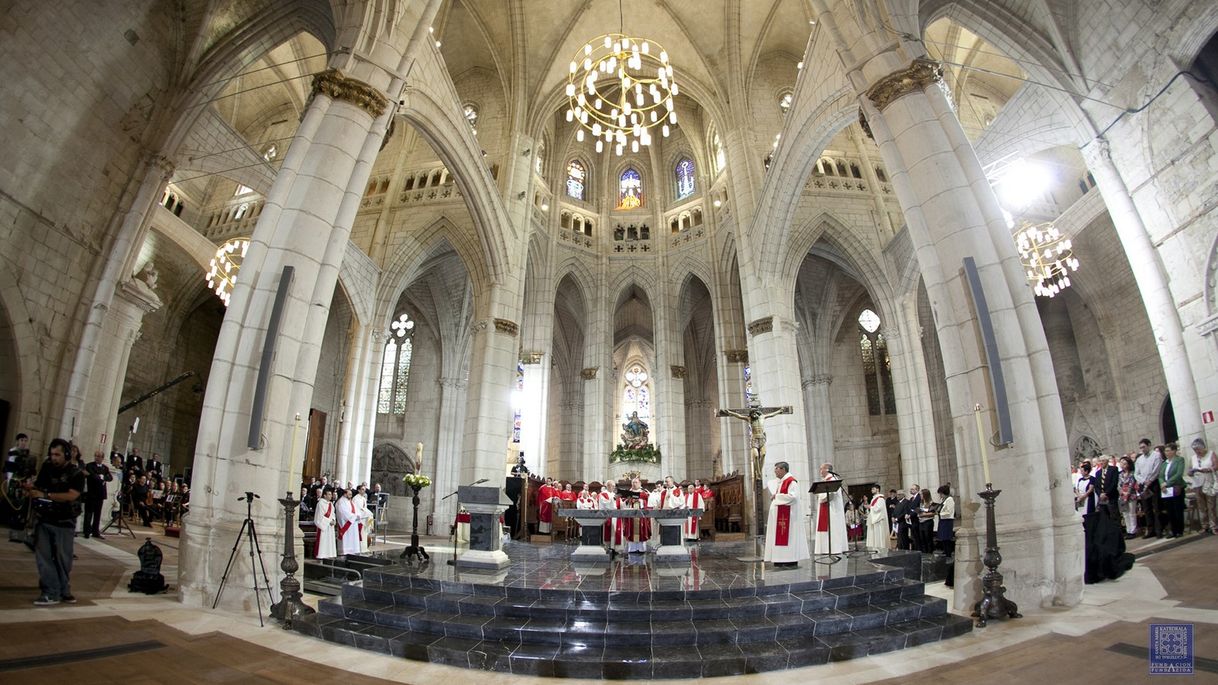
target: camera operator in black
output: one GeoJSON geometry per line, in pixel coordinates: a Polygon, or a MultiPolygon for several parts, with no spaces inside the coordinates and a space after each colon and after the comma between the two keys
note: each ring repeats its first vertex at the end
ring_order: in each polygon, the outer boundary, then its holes
{"type": "Polygon", "coordinates": [[[70,591],[70,574],[72,566],[75,520],[79,512],[78,500],[85,488],[85,474],[67,459],[68,442],[58,437],[50,442],[47,460],[43,463],[28,493],[34,500],[34,509],[37,519],[35,530],[35,555],[42,595],[33,603],[37,606],[52,606],[61,602],[76,603],[70,591]]]}

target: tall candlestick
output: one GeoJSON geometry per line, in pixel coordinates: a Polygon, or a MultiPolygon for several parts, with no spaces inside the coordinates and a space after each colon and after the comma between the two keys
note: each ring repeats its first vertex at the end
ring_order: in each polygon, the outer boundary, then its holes
{"type": "Polygon", "coordinates": [[[977,431],[985,484],[988,488],[992,483],[988,459],[986,439],[982,418],[982,409],[980,404],[976,404],[974,409],[977,431]]]}

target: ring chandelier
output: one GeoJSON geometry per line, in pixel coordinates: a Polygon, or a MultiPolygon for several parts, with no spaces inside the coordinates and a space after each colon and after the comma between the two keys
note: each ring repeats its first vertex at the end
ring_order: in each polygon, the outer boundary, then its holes
{"type": "Polygon", "coordinates": [[[678,123],[673,101],[679,90],[667,52],[656,42],[619,33],[609,33],[592,40],[576,52],[570,63],[566,93],[569,99],[569,107],[565,114],[567,122],[578,121],[583,127],[577,130],[576,139],[583,142],[585,129],[596,139],[596,152],[602,152],[605,145],[613,145],[619,157],[628,144],[634,153],[651,143],[651,129],[659,126],[662,136],[667,137],[671,127],[678,123]]]}
{"type": "Polygon", "coordinates": [[[218,295],[226,307],[229,305],[232,292],[237,280],[237,276],[249,247],[250,239],[246,237],[231,238],[219,247],[210,262],[210,267],[206,277],[208,287],[218,295]]]}
{"type": "Polygon", "coordinates": [[[1028,279],[1036,295],[1052,298],[1060,292],[1071,285],[1069,274],[1078,271],[1080,264],[1079,260],[1072,254],[1072,241],[1064,237],[1059,230],[1050,222],[1035,224],[1025,223],[1014,233],[1013,237],[1028,279]]]}

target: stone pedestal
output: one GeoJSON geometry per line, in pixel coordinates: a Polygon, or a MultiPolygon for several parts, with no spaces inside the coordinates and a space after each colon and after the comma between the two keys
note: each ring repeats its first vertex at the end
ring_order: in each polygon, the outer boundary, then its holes
{"type": "Polygon", "coordinates": [[[461,486],[458,490],[458,498],[459,506],[464,507],[470,514],[470,537],[468,549],[456,558],[456,567],[501,569],[509,565],[509,559],[502,549],[502,538],[499,518],[511,502],[499,486],[461,486]]]}

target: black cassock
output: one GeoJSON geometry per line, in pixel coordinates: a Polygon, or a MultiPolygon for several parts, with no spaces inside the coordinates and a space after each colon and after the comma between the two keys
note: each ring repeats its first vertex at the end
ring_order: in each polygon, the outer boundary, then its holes
{"type": "Polygon", "coordinates": [[[1134,557],[1126,552],[1124,532],[1119,521],[1111,516],[1106,506],[1100,505],[1095,511],[1084,516],[1085,546],[1085,567],[1084,580],[1087,585],[1105,580],[1118,578],[1132,567],[1134,557]]]}

